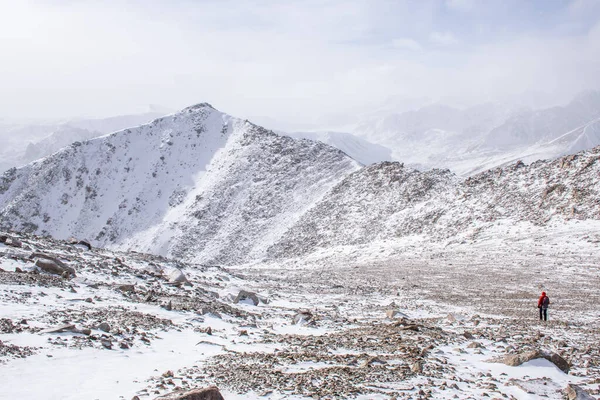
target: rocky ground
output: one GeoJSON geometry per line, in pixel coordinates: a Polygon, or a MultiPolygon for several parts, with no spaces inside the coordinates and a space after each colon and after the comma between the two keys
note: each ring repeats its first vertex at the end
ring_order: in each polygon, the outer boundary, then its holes
{"type": "Polygon", "coordinates": [[[567,251],[557,242],[538,247],[525,243],[488,248],[478,243],[443,249],[415,249],[375,262],[325,262],[318,264],[268,264],[232,269],[185,264],[155,256],[90,249],[85,242],[66,242],[0,232],[0,365],[5,379],[18,383],[0,391],[0,398],[43,396],[56,399],[107,398],[153,398],[176,390],[217,385],[226,399],[263,398],[273,399],[342,398],[381,399],[405,398],[466,399],[472,398],[563,399],[567,385],[576,384],[593,396],[600,395],[600,314],[591,304],[600,303],[600,257],[588,249],[567,251]],[[549,322],[538,322],[535,305],[541,289],[548,291],[552,302],[549,322]],[[82,385],[63,385],[66,380],[80,381],[82,385]]]}

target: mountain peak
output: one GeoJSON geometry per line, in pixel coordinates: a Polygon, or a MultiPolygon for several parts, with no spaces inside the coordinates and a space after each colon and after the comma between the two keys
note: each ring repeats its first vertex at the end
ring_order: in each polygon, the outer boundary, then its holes
{"type": "Polygon", "coordinates": [[[207,102],[203,102],[184,108],[181,112],[186,112],[196,111],[204,109],[209,109],[217,111],[212,105],[207,102]]]}

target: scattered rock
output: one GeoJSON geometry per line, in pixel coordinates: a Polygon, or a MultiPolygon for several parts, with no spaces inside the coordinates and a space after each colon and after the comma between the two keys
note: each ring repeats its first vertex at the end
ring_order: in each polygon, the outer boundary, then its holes
{"type": "Polygon", "coordinates": [[[105,332],[110,332],[111,328],[111,326],[106,322],[102,322],[102,323],[98,325],[98,329],[105,332]]]}
{"type": "Polygon", "coordinates": [[[234,303],[238,304],[239,303],[244,303],[251,304],[255,306],[259,305],[259,300],[257,295],[255,293],[243,290],[241,290],[234,300],[234,303]]]}
{"type": "Polygon", "coordinates": [[[158,397],[154,400],[224,400],[217,387],[214,386],[206,388],[200,389],[196,389],[189,391],[176,391],[163,396],[158,397]]]}
{"type": "Polygon", "coordinates": [[[101,343],[104,348],[108,349],[112,349],[112,342],[108,339],[101,339],[101,343]]]}
{"type": "Polygon", "coordinates": [[[472,334],[470,332],[466,331],[463,334],[463,336],[467,339],[472,339],[474,338],[472,334]]]}

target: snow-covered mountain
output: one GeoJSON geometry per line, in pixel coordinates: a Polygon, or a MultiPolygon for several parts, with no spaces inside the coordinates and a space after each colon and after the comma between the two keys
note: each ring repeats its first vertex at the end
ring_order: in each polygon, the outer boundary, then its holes
{"type": "Polygon", "coordinates": [[[207,104],[200,104],[148,124],[84,142],[78,142],[51,156],[21,168],[8,170],[0,182],[0,225],[12,229],[29,231],[64,238],[72,236],[88,238],[98,245],[133,249],[206,262],[235,262],[262,257],[268,246],[272,244],[330,189],[349,173],[359,169],[359,164],[342,152],[319,142],[299,140],[277,135],[251,123],[231,117],[216,110],[207,104]]]}
{"type": "Polygon", "coordinates": [[[77,119],[59,122],[53,121],[41,123],[23,122],[14,123],[0,121],[0,138],[5,144],[0,151],[0,173],[12,167],[19,167],[39,158],[47,156],[76,141],[82,141],[127,128],[138,126],[151,121],[166,114],[163,110],[153,107],[150,111],[146,113],[95,119],[77,119]]]}
{"type": "Polygon", "coordinates": [[[372,143],[360,137],[348,133],[328,131],[317,131],[315,132],[300,132],[280,133],[298,139],[307,139],[324,143],[341,150],[354,159],[365,165],[393,159],[391,149],[385,147],[377,144],[372,143]]]}
{"type": "Polygon", "coordinates": [[[0,227],[64,238],[73,236],[91,240],[94,245],[148,252],[196,262],[234,264],[270,258],[284,258],[342,245],[364,245],[372,242],[424,235],[432,240],[446,240],[468,236],[491,227],[497,221],[525,222],[540,225],[556,219],[600,219],[600,148],[548,162],[537,162],[528,167],[519,162],[462,180],[448,170],[420,171],[396,162],[384,162],[363,167],[345,153],[318,141],[289,138],[220,112],[204,103],[156,120],[149,124],[83,142],[77,142],[53,155],[18,169],[11,169],[0,179],[0,227]]]}

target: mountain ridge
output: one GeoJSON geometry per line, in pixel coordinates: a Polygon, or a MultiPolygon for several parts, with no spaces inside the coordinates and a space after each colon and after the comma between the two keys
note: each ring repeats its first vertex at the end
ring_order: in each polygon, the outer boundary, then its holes
{"type": "Polygon", "coordinates": [[[539,161],[528,166],[521,162],[488,170],[464,180],[448,170],[421,171],[397,162],[385,162],[363,166],[341,151],[318,141],[290,138],[220,112],[207,103],[200,103],[136,128],[128,129],[84,142],[77,142],[53,155],[20,168],[7,171],[0,179],[0,227],[64,238],[74,236],[90,239],[97,245],[120,249],[132,249],[200,263],[236,264],[306,255],[318,250],[342,245],[361,246],[380,240],[396,240],[419,234],[436,242],[471,235],[489,228],[497,221],[511,221],[542,225],[554,219],[569,220],[600,219],[599,191],[600,147],[551,161],[539,161]]]}

